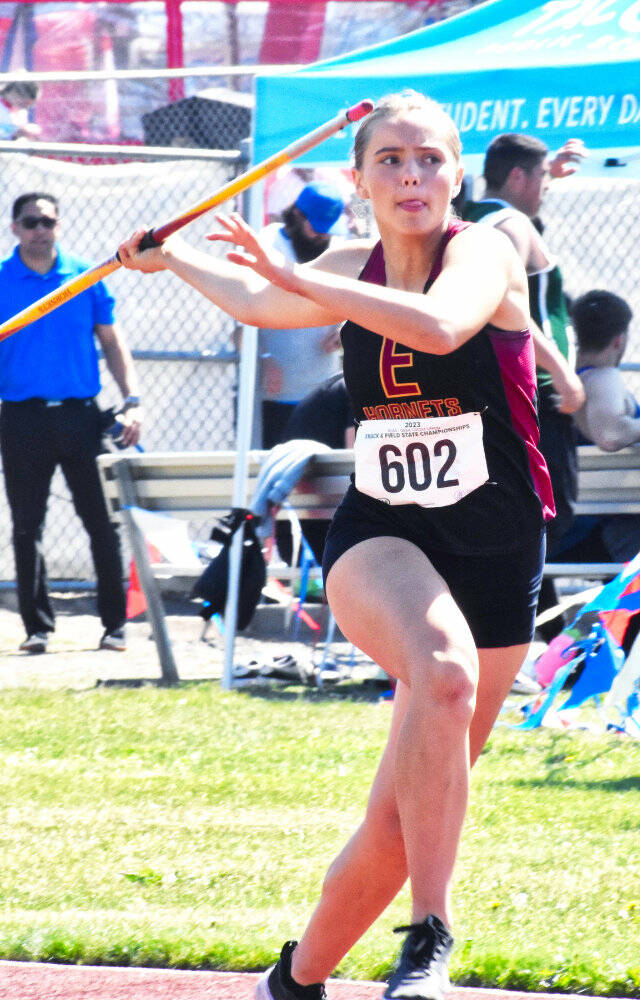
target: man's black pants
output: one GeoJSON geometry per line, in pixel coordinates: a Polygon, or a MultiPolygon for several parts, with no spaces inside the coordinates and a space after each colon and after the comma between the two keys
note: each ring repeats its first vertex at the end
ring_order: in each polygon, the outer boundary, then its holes
{"type": "Polygon", "coordinates": [[[97,606],[104,628],[110,632],[124,625],[126,614],[119,536],[109,518],[100,482],[96,458],[101,450],[101,412],[93,400],[67,400],[58,405],[47,405],[43,400],[32,399],[19,402],[3,402],[0,411],[0,442],[6,491],[13,522],[13,540],[20,612],[27,634],[53,631],[54,617],[47,591],[47,577],[42,545],[42,536],[52,477],[57,465],[61,467],[70,491],[75,509],[89,535],[97,580],[97,606]]]}

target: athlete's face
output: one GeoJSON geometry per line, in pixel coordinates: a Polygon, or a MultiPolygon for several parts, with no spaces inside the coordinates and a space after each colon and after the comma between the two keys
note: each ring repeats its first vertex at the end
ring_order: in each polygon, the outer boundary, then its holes
{"type": "Polygon", "coordinates": [[[440,228],[448,215],[451,199],[459,192],[463,170],[448,143],[444,123],[436,116],[430,117],[418,110],[404,112],[390,119],[383,119],[372,129],[360,168],[353,171],[356,189],[361,198],[370,199],[379,229],[390,228],[405,233],[428,233],[440,228]]]}

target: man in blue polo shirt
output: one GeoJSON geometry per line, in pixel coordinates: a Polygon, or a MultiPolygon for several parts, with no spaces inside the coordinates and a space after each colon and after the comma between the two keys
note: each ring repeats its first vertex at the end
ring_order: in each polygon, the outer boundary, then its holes
{"type": "MultiPolygon", "coordinates": [[[[139,439],[141,415],[133,359],[114,321],[114,301],[102,281],[44,317],[0,343],[0,443],[6,491],[11,511],[19,606],[27,636],[19,649],[32,653],[46,652],[49,632],[54,631],[54,616],[48,596],[42,534],[53,472],[60,465],[70,490],[75,509],[90,537],[97,580],[97,605],[104,629],[99,648],[125,650],[126,605],[118,534],[109,520],[95,459],[101,450],[102,418],[95,399],[100,390],[97,337],[109,369],[123,395],[123,445],[135,445],[139,439]]],[[[31,192],[18,197],[12,207],[12,230],[19,241],[12,255],[0,263],[0,323],[87,269],[87,263],[63,251],[57,243],[59,224],[57,199],[47,193],[31,192]]]]}

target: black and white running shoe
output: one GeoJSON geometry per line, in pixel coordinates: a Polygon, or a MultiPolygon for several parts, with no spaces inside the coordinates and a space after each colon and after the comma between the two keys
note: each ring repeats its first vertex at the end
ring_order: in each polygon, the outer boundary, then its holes
{"type": "Polygon", "coordinates": [[[443,1000],[445,992],[449,987],[448,962],[454,943],[453,938],[440,919],[433,915],[428,915],[422,923],[396,928],[395,933],[408,932],[402,948],[396,968],[383,995],[386,1000],[443,1000]]]}
{"type": "Polygon", "coordinates": [[[291,957],[294,950],[297,945],[297,941],[287,941],[283,946],[280,957],[276,964],[266,971],[257,983],[255,991],[255,1000],[326,1000],[326,991],[323,983],[314,984],[303,986],[297,983],[291,976],[291,957]]]}

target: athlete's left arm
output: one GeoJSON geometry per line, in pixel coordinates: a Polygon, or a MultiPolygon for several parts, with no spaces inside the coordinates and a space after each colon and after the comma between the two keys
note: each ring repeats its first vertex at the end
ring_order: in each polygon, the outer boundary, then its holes
{"type": "Polygon", "coordinates": [[[510,240],[502,233],[490,227],[472,226],[456,235],[448,244],[444,255],[442,271],[425,296],[426,305],[430,315],[445,332],[448,349],[442,353],[451,352],[463,344],[490,322],[503,329],[514,330],[526,329],[529,323],[528,288],[524,267],[510,240]]]}
{"type": "Polygon", "coordinates": [[[528,293],[524,269],[510,241],[502,234],[488,227],[475,226],[456,235],[446,247],[442,272],[427,294],[371,284],[297,265],[293,266],[287,280],[289,289],[323,305],[330,301],[336,310],[364,328],[418,350],[439,355],[450,353],[472,337],[490,321],[509,329],[522,329],[528,326],[528,293]]]}

